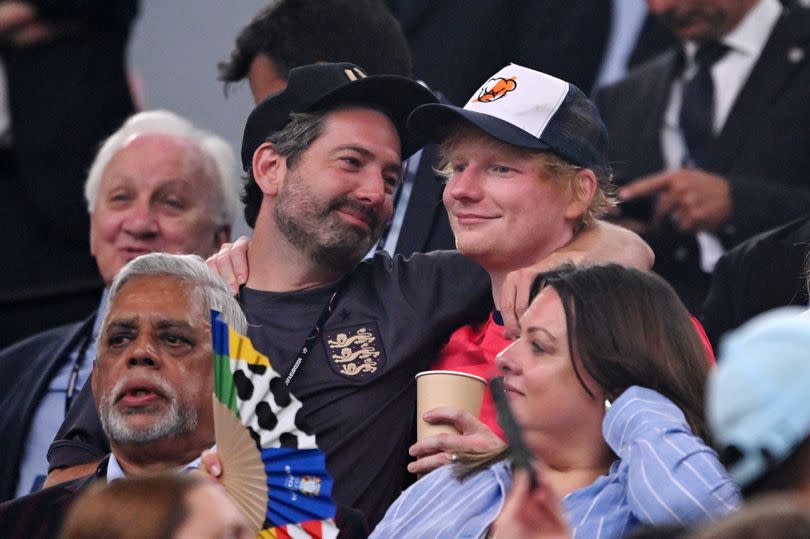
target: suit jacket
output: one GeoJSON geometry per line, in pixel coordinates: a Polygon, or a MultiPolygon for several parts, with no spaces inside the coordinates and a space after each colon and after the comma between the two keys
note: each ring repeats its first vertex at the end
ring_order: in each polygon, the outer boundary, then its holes
{"type": "Polygon", "coordinates": [[[6,346],[22,337],[66,322],[79,320],[92,309],[103,286],[94,261],[89,253],[89,222],[83,194],[83,184],[100,142],[118,128],[134,110],[125,67],[126,49],[130,28],[137,14],[138,0],[31,0],[42,20],[56,24],[65,23],[76,24],[75,30],[46,43],[22,47],[0,45],[0,54],[7,79],[12,141],[8,166],[0,172],[0,210],[6,226],[0,227],[0,241],[12,255],[0,259],[0,313],[9,324],[0,329],[0,346],[6,346]]]}
{"type": "MultiPolygon", "coordinates": [[[[722,175],[730,181],[734,211],[730,226],[721,232],[721,240],[728,248],[753,235],[806,214],[810,205],[810,153],[808,149],[808,126],[810,122],[810,11],[796,8],[785,11],[775,26],[761,55],[740,92],[722,129],[714,143],[706,170],[722,175]]],[[[626,79],[599,91],[596,100],[610,135],[610,158],[621,183],[664,169],[660,132],[672,82],[682,71],[682,54],[679,48],[666,52],[634,71],[626,79]]],[[[698,253],[693,236],[678,234],[671,228],[649,238],[657,257],[655,269],[671,282],[682,295],[692,298],[690,308],[698,308],[708,286],[708,277],[699,270],[698,253]],[[700,279],[696,290],[689,290],[700,279]]]]}
{"type": "Polygon", "coordinates": [[[25,445],[35,413],[52,379],[69,359],[70,352],[79,347],[83,339],[91,338],[95,313],[84,321],[60,327],[38,334],[0,352],[0,435],[3,445],[0,460],[0,501],[11,499],[15,494],[25,445]]]}
{"type": "Polygon", "coordinates": [[[94,474],[62,483],[10,501],[0,504],[0,537],[7,539],[50,539],[61,536],[61,530],[64,518],[77,497],[93,483],[106,477],[107,463],[106,458],[99,466],[94,474]]]}
{"type": "Polygon", "coordinates": [[[437,250],[455,249],[455,239],[449,224],[447,213],[442,201],[444,185],[442,179],[435,174],[434,168],[438,163],[438,146],[429,144],[423,150],[397,243],[395,253],[407,256],[415,252],[426,252],[437,250]]]}
{"type": "Polygon", "coordinates": [[[806,285],[805,264],[810,242],[810,218],[802,218],[775,229],[753,237],[728,252],[719,260],[712,277],[712,283],[705,302],[701,319],[708,335],[716,349],[723,334],[737,327],[756,315],[777,307],[789,305],[808,306],[808,294],[806,285]]]}
{"type": "Polygon", "coordinates": [[[430,86],[443,92],[454,104],[463,105],[473,93],[487,78],[510,62],[540,70],[574,83],[587,94],[591,88],[602,60],[610,27],[611,2],[603,0],[511,0],[494,2],[490,0],[387,0],[390,9],[401,25],[412,53],[415,77],[426,81],[430,86]]]}

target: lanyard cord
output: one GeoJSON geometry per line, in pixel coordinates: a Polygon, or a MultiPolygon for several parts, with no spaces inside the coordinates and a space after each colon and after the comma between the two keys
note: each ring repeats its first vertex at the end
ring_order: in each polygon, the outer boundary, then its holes
{"type": "Polygon", "coordinates": [[[71,371],[66,391],[64,411],[66,416],[74,398],[80,370],[84,362],[85,356],[93,337],[92,329],[89,334],[83,340],[78,352],[78,355],[71,371]]]}
{"type": "Polygon", "coordinates": [[[301,365],[311,352],[313,342],[319,336],[321,329],[328,320],[332,313],[337,299],[341,291],[343,281],[341,280],[337,285],[329,300],[322,310],[315,324],[303,344],[298,353],[295,361],[285,380],[285,385],[289,386],[293,378],[301,365]]]}

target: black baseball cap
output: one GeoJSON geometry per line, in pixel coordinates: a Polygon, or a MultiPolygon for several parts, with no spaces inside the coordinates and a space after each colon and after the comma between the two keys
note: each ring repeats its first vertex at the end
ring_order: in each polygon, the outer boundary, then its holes
{"type": "Polygon", "coordinates": [[[445,104],[428,104],[418,107],[410,116],[408,126],[413,134],[419,138],[422,144],[440,143],[450,128],[461,118],[494,138],[521,148],[552,152],[576,165],[584,167],[607,166],[607,130],[594,104],[574,85],[550,75],[514,64],[510,64],[491,77],[480,87],[463,108],[445,104]]]}
{"type": "Polygon", "coordinates": [[[319,63],[290,69],[287,87],[282,91],[267,98],[254,108],[246,121],[241,151],[242,164],[246,171],[251,167],[254,152],[272,134],[284,128],[291,120],[291,113],[310,112],[329,109],[345,103],[367,104],[380,109],[390,118],[399,133],[402,160],[411,155],[422,146],[406,127],[409,114],[420,105],[436,102],[436,98],[427,88],[408,78],[394,75],[379,75],[367,76],[360,67],[350,63],[319,63]]]}

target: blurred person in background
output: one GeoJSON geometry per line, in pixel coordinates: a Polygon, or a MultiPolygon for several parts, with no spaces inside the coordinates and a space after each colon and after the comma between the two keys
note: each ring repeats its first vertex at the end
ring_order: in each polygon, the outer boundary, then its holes
{"type": "Polygon", "coordinates": [[[413,57],[414,75],[445,94],[451,103],[458,105],[465,103],[470,90],[491,73],[511,62],[569,81],[587,93],[591,91],[606,47],[611,19],[611,2],[603,0],[510,0],[506,2],[494,2],[487,0],[446,0],[439,2],[428,0],[384,0],[386,4],[400,23],[413,57]]]}
{"type": "Polygon", "coordinates": [[[810,200],[808,136],[810,109],[806,88],[810,87],[810,12],[805,8],[775,0],[647,0],[648,10],[673,31],[681,43],[632,71],[626,78],[599,91],[595,100],[610,134],[610,159],[622,188],[619,192],[621,222],[644,234],[657,256],[654,270],[669,280],[691,312],[699,312],[709,286],[709,275],[723,252],[753,235],[806,215],[810,200]]]}
{"type": "Polygon", "coordinates": [[[138,0],[17,0],[0,2],[0,213],[3,217],[0,240],[7,253],[0,263],[0,315],[4,321],[0,333],[0,348],[39,331],[85,317],[97,306],[98,296],[104,286],[88,248],[88,219],[82,196],[82,186],[99,144],[135,111],[126,71],[126,48],[138,10],[138,0]]]}
{"type": "Polygon", "coordinates": [[[770,539],[774,538],[787,539],[803,539],[810,536],[810,505],[807,499],[796,495],[769,495],[745,504],[739,512],[699,528],[693,532],[683,536],[684,539],[770,539]]]}
{"type": "Polygon", "coordinates": [[[77,500],[67,515],[61,538],[67,539],[253,539],[243,515],[220,485],[203,477],[192,474],[181,475],[173,474],[134,478],[94,485],[77,500]]]}
{"type": "Polygon", "coordinates": [[[741,486],[744,496],[749,497],[770,493],[797,493],[810,500],[810,363],[806,357],[810,343],[810,319],[800,315],[804,310],[793,307],[784,307],[757,316],[726,336],[720,344],[718,368],[709,377],[706,414],[714,442],[732,478],[741,486]]]}
{"type": "Polygon", "coordinates": [[[735,329],[758,314],[780,307],[790,305],[807,306],[810,301],[808,294],[808,256],[810,244],[810,217],[804,217],[750,238],[724,254],[718,261],[713,272],[711,286],[705,300],[700,318],[712,343],[717,347],[724,334],[735,329]]]}

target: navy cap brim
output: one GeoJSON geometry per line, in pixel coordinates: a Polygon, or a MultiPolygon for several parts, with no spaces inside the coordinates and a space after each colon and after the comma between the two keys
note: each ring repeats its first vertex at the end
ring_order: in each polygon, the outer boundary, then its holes
{"type": "Polygon", "coordinates": [[[436,103],[436,99],[431,91],[411,79],[393,75],[376,75],[359,79],[338,87],[305,104],[296,99],[297,92],[289,87],[281,92],[269,97],[257,106],[250,115],[246,123],[241,151],[242,164],[246,171],[251,165],[254,152],[265,141],[269,135],[284,128],[290,120],[290,114],[297,112],[311,112],[333,108],[343,104],[367,105],[374,108],[378,108],[388,116],[397,129],[401,143],[401,156],[403,160],[415,153],[422,145],[417,138],[407,128],[408,117],[416,108],[427,103],[436,103]]]}
{"type": "Polygon", "coordinates": [[[447,135],[450,129],[457,124],[459,120],[466,121],[496,139],[521,148],[542,151],[546,150],[554,151],[549,145],[520,128],[508,122],[494,116],[464,109],[460,107],[436,103],[419,106],[410,116],[407,124],[409,129],[422,145],[434,143],[439,144],[447,135]]]}

